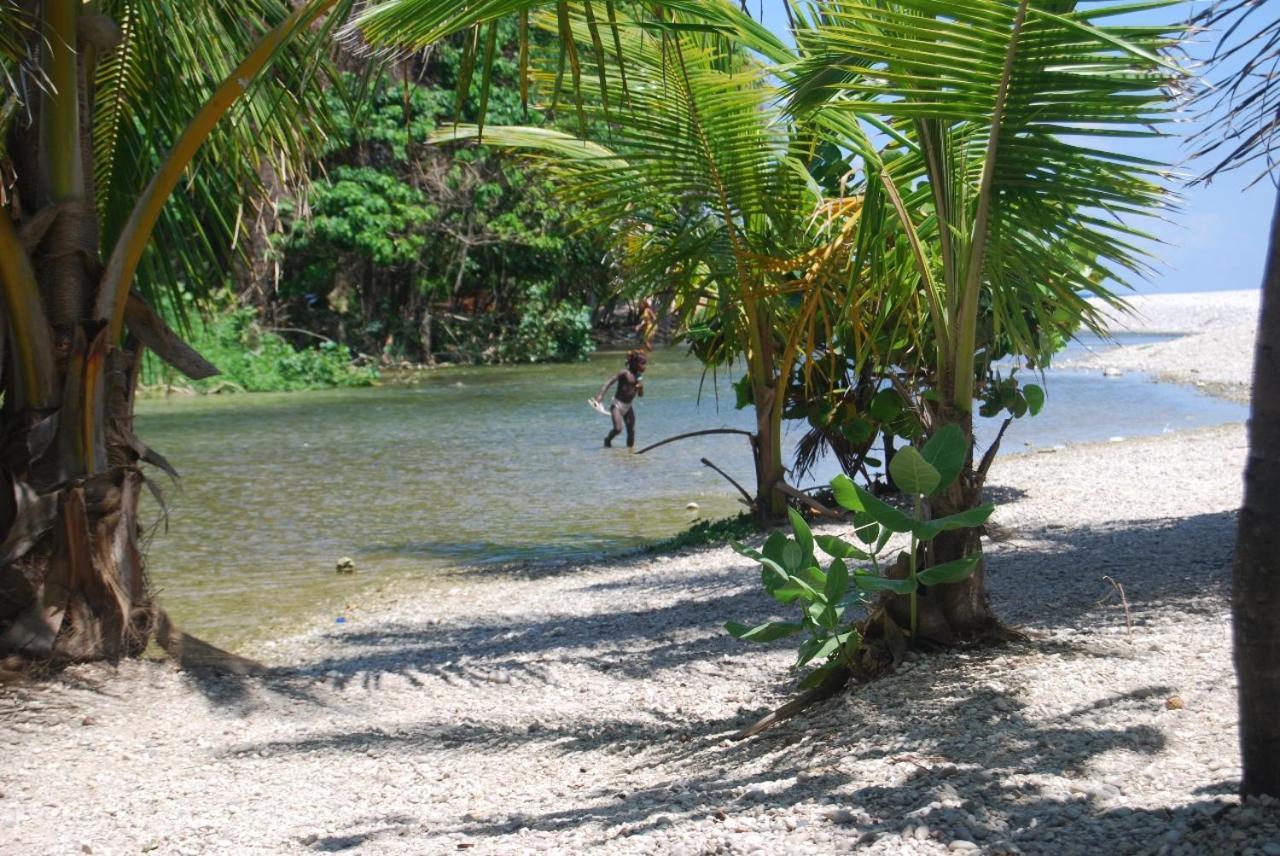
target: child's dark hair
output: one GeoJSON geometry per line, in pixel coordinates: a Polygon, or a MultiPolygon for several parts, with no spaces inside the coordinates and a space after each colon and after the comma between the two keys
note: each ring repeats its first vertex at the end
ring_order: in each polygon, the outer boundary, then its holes
{"type": "Polygon", "coordinates": [[[634,372],[638,368],[644,368],[647,364],[647,356],[643,351],[637,350],[633,350],[628,352],[626,359],[628,369],[634,372]]]}

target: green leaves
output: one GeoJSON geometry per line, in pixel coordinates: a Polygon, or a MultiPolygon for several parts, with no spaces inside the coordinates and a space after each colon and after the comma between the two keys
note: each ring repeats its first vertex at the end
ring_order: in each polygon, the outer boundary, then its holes
{"type": "Polygon", "coordinates": [[[889,472],[897,486],[906,492],[925,496],[932,495],[941,483],[940,472],[911,445],[897,451],[890,463],[889,472]]]}
{"type": "Polygon", "coordinates": [[[956,424],[947,424],[937,431],[925,444],[921,450],[922,457],[938,471],[940,479],[935,491],[945,489],[951,485],[962,470],[967,458],[969,445],[963,430],[956,424]]]}
{"type": "Polygon", "coordinates": [[[981,559],[980,553],[964,558],[936,565],[922,571],[916,576],[920,585],[932,585],[959,582],[969,577],[976,569],[981,559]]]}
{"type": "Polygon", "coordinates": [[[912,530],[920,541],[926,541],[931,539],[942,532],[976,527],[982,525],[989,517],[994,509],[994,505],[989,502],[953,515],[921,522],[915,524],[912,530]]]}
{"type": "Polygon", "coordinates": [[[893,532],[905,533],[912,531],[913,521],[908,515],[880,500],[843,474],[833,478],[831,484],[837,503],[848,510],[864,512],[877,523],[893,532]]]}
{"type": "Polygon", "coordinates": [[[793,622],[773,622],[751,627],[733,621],[725,622],[724,628],[731,635],[739,639],[756,642],[769,642],[799,633],[804,629],[802,624],[793,622]]]}

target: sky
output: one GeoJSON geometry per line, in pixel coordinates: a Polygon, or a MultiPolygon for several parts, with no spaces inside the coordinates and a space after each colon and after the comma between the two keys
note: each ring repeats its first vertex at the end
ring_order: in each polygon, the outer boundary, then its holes
{"type": "MultiPolygon", "coordinates": [[[[1217,177],[1210,185],[1182,186],[1177,188],[1183,200],[1179,211],[1173,212],[1168,223],[1152,222],[1146,225],[1163,243],[1154,249],[1156,272],[1146,281],[1131,282],[1136,293],[1160,293],[1255,289],[1260,286],[1272,210],[1276,196],[1275,186],[1266,178],[1247,188],[1258,174],[1248,168],[1217,177]]],[[[1120,146],[1121,150],[1182,165],[1188,177],[1205,168],[1206,164],[1186,163],[1192,149],[1184,138],[1199,129],[1200,125],[1190,120],[1177,128],[1180,139],[1127,141],[1120,146]]],[[[1204,3],[1185,2],[1164,9],[1133,14],[1124,19],[1126,23],[1161,24],[1185,20],[1204,3]]],[[[779,1],[763,3],[764,23],[779,35],[788,33],[785,15],[779,1]]],[[[1201,34],[1188,48],[1192,61],[1201,61],[1210,57],[1217,38],[1212,34],[1201,34]]]]}

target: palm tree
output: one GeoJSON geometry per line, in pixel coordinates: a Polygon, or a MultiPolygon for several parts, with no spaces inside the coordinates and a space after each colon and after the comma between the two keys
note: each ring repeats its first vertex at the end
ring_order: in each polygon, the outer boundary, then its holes
{"type": "MultiPolygon", "coordinates": [[[[930,336],[917,353],[924,379],[917,402],[930,433],[956,423],[970,442],[963,476],[933,503],[932,514],[948,515],[978,506],[990,451],[975,463],[972,445],[972,407],[990,360],[1000,350],[1039,363],[1047,341],[1082,322],[1097,329],[1101,317],[1085,298],[1092,293],[1119,305],[1112,287],[1147,272],[1144,244],[1152,239],[1132,222],[1160,213],[1169,205],[1165,165],[1115,152],[1106,145],[1111,137],[1149,138],[1171,119],[1169,91],[1185,74],[1162,56],[1180,37],[1180,29],[1100,23],[1130,9],[1120,2],[1079,9],[1073,0],[849,0],[792,4],[799,61],[782,41],[726,3],[670,0],[646,5],[658,17],[643,26],[669,40],[669,29],[737,43],[775,63],[790,98],[789,113],[859,159],[864,188],[877,182],[897,216],[883,221],[885,231],[875,240],[861,227],[855,240],[871,255],[909,248],[916,264],[916,301],[925,308],[913,328],[930,336]]],[[[578,102],[584,65],[567,21],[574,14],[586,19],[591,52],[599,56],[619,30],[611,2],[605,26],[587,3],[504,0],[458,6],[438,0],[382,0],[363,13],[356,24],[374,42],[420,45],[464,29],[486,27],[503,15],[555,8],[562,51],[560,78],[571,72],[578,102]]],[[[1001,632],[987,601],[982,567],[962,583],[933,587],[922,601],[921,631],[941,642],[1001,632]]],[[[943,562],[979,551],[977,530],[951,532],[934,542],[929,562],[943,562]]],[[[599,87],[619,104],[626,87],[620,70],[615,85],[599,74],[599,87]]]]}
{"type": "MultiPolygon", "coordinates": [[[[1150,137],[1171,117],[1166,87],[1182,73],[1160,56],[1176,40],[1177,29],[1098,24],[1121,9],[1092,5],[1086,11],[1061,0],[1001,0],[873,2],[813,2],[795,31],[801,59],[786,78],[793,114],[818,114],[840,144],[869,155],[899,213],[900,224],[917,250],[919,285],[931,335],[921,407],[931,433],[954,423],[969,437],[969,457],[960,480],[931,503],[934,516],[952,515],[979,505],[985,468],[973,458],[972,410],[977,385],[985,375],[999,337],[1011,354],[1036,360],[1056,315],[1097,328],[1100,320],[1085,298],[1091,293],[1117,304],[1107,281],[1122,283],[1144,271],[1143,234],[1131,221],[1160,212],[1167,204],[1163,165],[1114,152],[1104,144],[1109,136],[1150,137]],[[878,135],[897,158],[885,164],[868,141],[878,135]]],[[[999,628],[986,600],[982,568],[966,581],[930,589],[922,602],[921,629],[941,641],[979,636],[999,628]]],[[[929,562],[945,562],[979,550],[977,530],[964,530],[938,538],[929,562]]]]}
{"type": "MultiPolygon", "coordinates": [[[[1275,714],[1280,701],[1280,540],[1275,523],[1280,517],[1280,197],[1277,193],[1264,272],[1248,428],[1249,451],[1244,478],[1244,499],[1239,518],[1232,587],[1234,655],[1238,684],[1243,795],[1280,795],[1280,721],[1275,714]]],[[[1216,64],[1240,63],[1217,90],[1206,94],[1214,108],[1208,116],[1216,120],[1199,133],[1201,157],[1213,157],[1217,162],[1200,180],[1208,181],[1219,173],[1263,161],[1274,181],[1277,175],[1273,149],[1280,138],[1280,86],[1275,86],[1275,61],[1280,40],[1280,17],[1250,18],[1263,7],[1260,0],[1222,0],[1200,14],[1197,23],[1225,31],[1214,58],[1216,64]]]]}
{"type": "Polygon", "coordinates": [[[223,280],[239,199],[254,185],[262,159],[269,156],[287,173],[313,139],[301,115],[319,118],[318,84],[326,77],[324,39],[349,12],[352,0],[309,0],[295,7],[284,0],[212,0],[200,3],[119,0],[0,0],[0,193],[0,285],[10,342],[5,350],[0,468],[0,653],[64,660],[119,656],[140,651],[158,617],[148,592],[138,540],[142,460],[171,469],[132,432],[133,397],[144,347],[196,378],[217,371],[169,331],[147,300],[165,299],[165,286],[200,292],[223,280]]]}
{"type": "MultiPolygon", "coordinates": [[[[838,313],[838,304],[879,305],[887,293],[863,294],[866,280],[850,270],[849,235],[861,226],[862,195],[853,187],[847,196],[827,200],[809,177],[804,160],[812,148],[803,131],[779,115],[777,95],[758,62],[716,40],[676,35],[663,39],[646,38],[624,17],[614,39],[615,62],[589,57],[580,60],[583,77],[626,74],[627,86],[610,108],[607,96],[580,93],[576,107],[587,127],[606,128],[607,144],[584,141],[562,131],[524,127],[460,128],[437,135],[441,141],[483,137],[488,144],[533,150],[559,193],[576,210],[586,212],[588,228],[609,228],[626,280],[649,291],[674,295],[686,336],[705,363],[718,366],[742,357],[755,413],[756,506],[764,520],[779,520],[785,508],[781,434],[787,383],[811,349],[814,332],[838,313]]],[[[591,44],[590,26],[580,19],[567,24],[572,43],[591,44]]],[[[547,27],[565,33],[564,22],[546,20],[547,27]]],[[[541,79],[552,90],[554,75],[541,79]]]]}

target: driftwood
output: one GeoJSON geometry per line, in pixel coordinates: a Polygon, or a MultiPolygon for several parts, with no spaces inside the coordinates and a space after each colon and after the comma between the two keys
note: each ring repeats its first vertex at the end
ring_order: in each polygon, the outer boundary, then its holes
{"type": "Polygon", "coordinates": [[[776,490],[800,502],[825,517],[835,520],[846,520],[845,515],[831,509],[803,492],[789,485],[784,480],[780,480],[773,486],[776,490]]]}
{"type": "Polygon", "coordinates": [[[756,503],[749,493],[739,483],[709,460],[704,457],[699,460],[702,464],[710,468],[719,474],[728,481],[738,490],[747,506],[754,508],[756,503]]]}
{"type": "Polygon", "coordinates": [[[751,432],[739,429],[719,428],[721,429],[709,429],[686,433],[667,438],[637,451],[636,454],[643,454],[651,450],[676,441],[693,437],[700,436],[720,434],[735,434],[753,438],[754,436],[751,432]]]}
{"type": "Polygon", "coordinates": [[[817,686],[806,691],[794,699],[766,715],[751,725],[737,732],[732,736],[732,740],[742,740],[752,737],[777,724],[796,715],[812,705],[836,695],[851,680],[852,674],[848,668],[840,667],[835,669],[817,686]]]}

